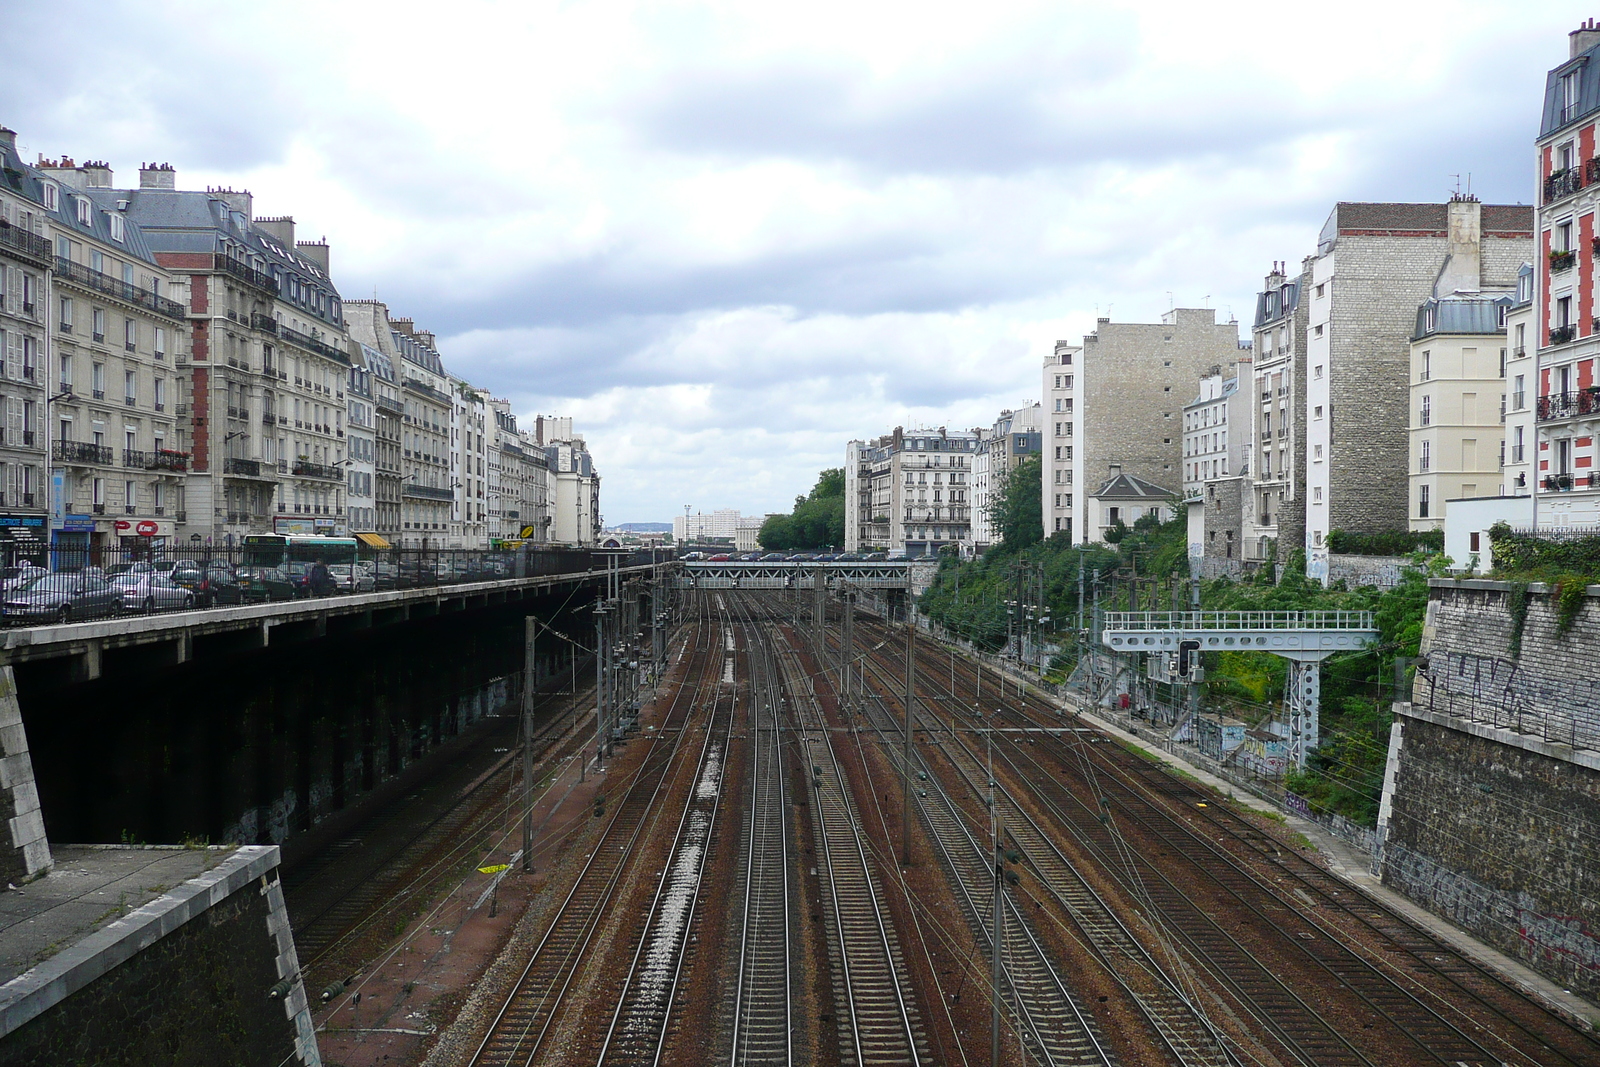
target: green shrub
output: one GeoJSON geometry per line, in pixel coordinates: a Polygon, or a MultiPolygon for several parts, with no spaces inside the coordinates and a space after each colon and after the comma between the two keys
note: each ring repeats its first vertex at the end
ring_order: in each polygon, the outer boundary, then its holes
{"type": "Polygon", "coordinates": [[[1329,532],[1328,543],[1331,553],[1380,556],[1403,556],[1419,550],[1435,552],[1442,552],[1444,547],[1444,535],[1442,530],[1422,531],[1388,531],[1377,533],[1357,533],[1338,530],[1329,532]]]}

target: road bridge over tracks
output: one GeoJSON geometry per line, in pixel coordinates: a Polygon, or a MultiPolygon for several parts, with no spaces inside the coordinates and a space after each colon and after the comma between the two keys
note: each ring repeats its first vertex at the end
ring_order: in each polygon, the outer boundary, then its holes
{"type": "Polygon", "coordinates": [[[820,576],[825,588],[836,589],[845,584],[861,589],[918,591],[926,587],[938,565],[934,560],[896,560],[885,562],[817,562],[813,561],[779,562],[694,561],[682,564],[677,583],[680,588],[761,590],[812,589],[820,576]]]}

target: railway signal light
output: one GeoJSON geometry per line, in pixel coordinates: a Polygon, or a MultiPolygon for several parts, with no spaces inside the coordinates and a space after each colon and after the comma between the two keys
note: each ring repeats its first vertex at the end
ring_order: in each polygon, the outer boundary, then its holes
{"type": "Polygon", "coordinates": [[[1178,651],[1177,674],[1180,678],[1189,678],[1199,668],[1199,657],[1200,641],[1189,639],[1179,641],[1178,651]]]}

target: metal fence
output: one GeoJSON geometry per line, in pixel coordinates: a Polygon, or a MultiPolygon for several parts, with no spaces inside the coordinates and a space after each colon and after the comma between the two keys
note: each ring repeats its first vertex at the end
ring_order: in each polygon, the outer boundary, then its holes
{"type": "Polygon", "coordinates": [[[1429,655],[1427,667],[1416,674],[1418,681],[1413,697],[1416,707],[1537,737],[1549,742],[1600,751],[1600,680],[1589,678],[1557,679],[1532,674],[1513,661],[1489,655],[1436,650],[1429,655]]]}
{"type": "Polygon", "coordinates": [[[1105,630],[1296,630],[1370,630],[1374,628],[1372,613],[1336,611],[1187,611],[1183,612],[1108,612],[1103,615],[1105,630]]]}
{"type": "Polygon", "coordinates": [[[147,546],[46,547],[41,544],[31,551],[14,555],[0,575],[0,624],[12,627],[81,621],[88,619],[266,603],[587,572],[673,561],[671,551],[611,551],[559,547],[506,550],[468,550],[359,547],[354,559],[325,559],[320,569],[314,560],[291,559],[273,565],[256,546],[153,545],[147,546]]]}

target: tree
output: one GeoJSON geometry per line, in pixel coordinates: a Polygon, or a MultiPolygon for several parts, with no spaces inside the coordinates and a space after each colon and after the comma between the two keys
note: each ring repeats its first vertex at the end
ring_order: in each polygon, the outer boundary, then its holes
{"type": "Polygon", "coordinates": [[[1042,461],[1040,455],[1033,455],[1014,467],[996,474],[997,487],[987,508],[990,523],[1007,549],[1015,550],[1043,541],[1042,498],[1042,461]]]}
{"type": "Polygon", "coordinates": [[[840,546],[844,544],[845,479],[843,468],[832,468],[821,471],[817,482],[808,495],[796,498],[794,510],[790,514],[769,516],[757,536],[763,548],[771,550],[809,550],[840,546]]]}

